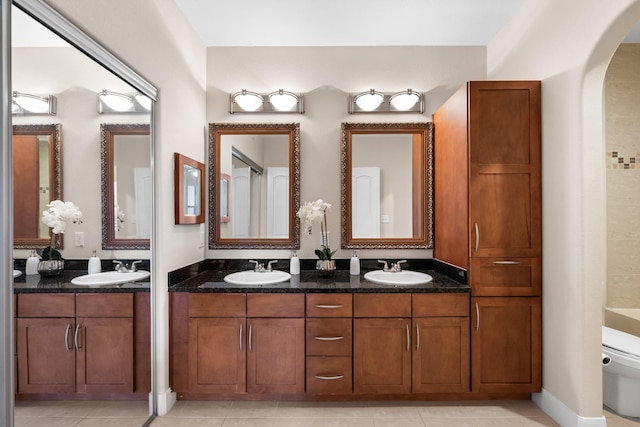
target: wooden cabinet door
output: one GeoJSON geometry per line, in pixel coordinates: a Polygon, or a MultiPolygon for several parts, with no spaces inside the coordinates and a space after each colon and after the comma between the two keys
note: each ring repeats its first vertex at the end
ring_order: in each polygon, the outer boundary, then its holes
{"type": "Polygon", "coordinates": [[[541,136],[540,82],[469,82],[469,147],[470,171],[469,180],[469,248],[471,257],[540,257],[541,247],[541,151],[540,146],[541,136]]]}
{"type": "Polygon", "coordinates": [[[412,368],[412,392],[417,393],[454,392],[470,392],[470,378],[469,317],[427,317],[413,319],[414,342],[412,368]]]}
{"type": "Polygon", "coordinates": [[[188,362],[189,370],[189,391],[193,393],[246,393],[246,353],[245,344],[246,324],[244,318],[190,318],[189,323],[189,358],[188,362]]]}
{"type": "Polygon", "coordinates": [[[411,341],[410,336],[411,320],[407,318],[354,318],[353,335],[354,393],[411,393],[411,341]]]}
{"type": "Polygon", "coordinates": [[[77,393],[132,393],[134,381],[133,369],[134,365],[134,337],[133,318],[76,318],[78,330],[76,337],[77,393]]]}
{"type": "Polygon", "coordinates": [[[283,394],[304,393],[305,389],[305,322],[303,318],[248,318],[247,375],[247,392],[252,393],[264,393],[283,394]]]}
{"type": "Polygon", "coordinates": [[[541,361],[542,357],[541,328],[541,299],[537,297],[480,297],[472,299],[472,390],[476,392],[517,393],[539,392],[541,388],[541,361]]]}
{"type": "Polygon", "coordinates": [[[75,367],[75,356],[73,340],[75,323],[73,318],[17,318],[16,323],[18,376],[17,385],[18,393],[74,393],[76,384],[75,367]]]}

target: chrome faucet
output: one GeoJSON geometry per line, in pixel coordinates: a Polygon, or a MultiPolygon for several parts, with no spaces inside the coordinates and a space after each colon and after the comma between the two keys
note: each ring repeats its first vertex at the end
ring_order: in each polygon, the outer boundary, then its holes
{"type": "Polygon", "coordinates": [[[272,266],[273,264],[277,264],[278,261],[276,260],[272,260],[267,263],[267,271],[270,272],[272,271],[272,266]]]}
{"type": "Polygon", "coordinates": [[[132,261],[129,271],[130,272],[136,272],[137,270],[137,266],[138,264],[142,264],[142,260],[132,261]]]}
{"type": "Polygon", "coordinates": [[[115,265],[115,271],[122,273],[132,272],[136,272],[137,270],[137,265],[142,264],[142,260],[133,261],[130,265],[130,269],[129,267],[128,269],[123,261],[113,260],[113,262],[115,265]]]}
{"type": "Polygon", "coordinates": [[[266,270],[264,266],[264,263],[259,263],[258,261],[254,260],[249,260],[249,263],[253,263],[254,265],[254,272],[265,272],[266,270]]]}
{"type": "Polygon", "coordinates": [[[113,263],[115,264],[115,271],[122,273],[124,273],[128,272],[128,270],[122,261],[114,260],[113,259],[113,263]]]}
{"type": "Polygon", "coordinates": [[[382,260],[378,260],[378,262],[383,264],[383,271],[388,272],[401,272],[402,270],[401,264],[406,263],[407,263],[407,260],[400,260],[396,262],[391,262],[391,266],[389,268],[389,263],[388,265],[387,261],[382,260]]]}

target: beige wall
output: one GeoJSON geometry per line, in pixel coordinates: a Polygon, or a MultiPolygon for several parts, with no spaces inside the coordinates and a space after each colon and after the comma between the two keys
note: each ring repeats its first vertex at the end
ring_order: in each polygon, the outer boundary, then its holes
{"type": "MultiPolygon", "coordinates": [[[[341,185],[340,162],[340,123],[345,122],[431,122],[431,115],[455,90],[469,80],[482,80],[486,79],[485,46],[469,47],[358,47],[208,48],[207,69],[207,122],[278,123],[299,122],[301,131],[301,202],[312,201],[320,198],[332,205],[327,214],[331,250],[339,249],[334,258],[350,258],[352,250],[340,250],[340,191],[341,185]],[[371,88],[385,92],[393,92],[410,88],[426,93],[426,110],[424,114],[348,114],[348,94],[366,91],[371,88]],[[305,114],[228,114],[228,95],[243,89],[258,92],[270,92],[280,89],[305,93],[305,114]]],[[[290,250],[208,250],[206,258],[289,258],[290,250]]],[[[358,250],[360,258],[431,258],[432,250],[358,250]]],[[[319,231],[311,235],[301,233],[301,250],[297,254],[302,258],[315,258],[314,252],[320,245],[319,231]]]]}
{"type": "Polygon", "coordinates": [[[203,259],[205,249],[199,246],[200,233],[204,231],[204,225],[174,225],[173,180],[173,154],[178,152],[201,162],[205,162],[205,81],[206,49],[172,0],[91,0],[48,0],[50,4],[157,87],[159,91],[156,109],[155,144],[155,175],[158,188],[155,192],[155,210],[154,214],[156,237],[154,244],[157,262],[153,267],[156,294],[157,332],[155,339],[157,378],[156,386],[160,396],[160,412],[164,412],[163,402],[170,404],[168,369],[168,307],[167,276],[168,272],[203,259]]]}
{"type": "Polygon", "coordinates": [[[566,407],[582,417],[602,417],[601,329],[604,286],[606,279],[606,234],[605,153],[602,124],[602,94],[604,74],[608,61],[629,30],[640,18],[640,1],[626,0],[613,3],[594,0],[531,0],[488,46],[488,78],[493,79],[542,79],[543,167],[543,392],[539,401],[559,403],[555,407],[566,407]]]}
{"type": "Polygon", "coordinates": [[[617,50],[609,65],[605,79],[605,118],[607,197],[607,285],[606,306],[620,308],[640,308],[640,137],[640,105],[638,101],[640,97],[640,44],[622,44],[617,50]]]}

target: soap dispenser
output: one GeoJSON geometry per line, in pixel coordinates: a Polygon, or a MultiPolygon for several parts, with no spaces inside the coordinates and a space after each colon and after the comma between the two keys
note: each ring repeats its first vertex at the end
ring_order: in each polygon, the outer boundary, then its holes
{"type": "Polygon", "coordinates": [[[296,251],[294,251],[290,260],[290,274],[293,275],[299,275],[300,273],[300,262],[296,251]]]}
{"type": "Polygon", "coordinates": [[[101,272],[101,262],[100,258],[96,255],[96,251],[94,249],[93,253],[88,262],[88,274],[96,274],[101,272]]]}
{"type": "Polygon", "coordinates": [[[31,255],[27,258],[26,263],[25,274],[28,275],[34,275],[38,274],[38,269],[37,269],[40,258],[35,254],[37,253],[33,250],[32,249],[31,255]]]}
{"type": "Polygon", "coordinates": [[[350,275],[359,275],[360,273],[360,262],[359,258],[358,258],[355,250],[354,249],[350,262],[350,275]]]}

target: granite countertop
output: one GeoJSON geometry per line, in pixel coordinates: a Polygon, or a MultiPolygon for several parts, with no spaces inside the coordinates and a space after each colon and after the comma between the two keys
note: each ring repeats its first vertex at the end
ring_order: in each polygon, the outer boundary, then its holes
{"type": "Polygon", "coordinates": [[[59,276],[43,277],[39,275],[32,275],[26,276],[23,270],[23,274],[13,279],[14,293],[113,293],[136,292],[150,292],[150,282],[141,281],[117,285],[99,286],[94,287],[73,285],[70,281],[74,278],[86,274],[86,270],[64,270],[59,276]]]}
{"type": "Polygon", "coordinates": [[[175,284],[169,288],[169,292],[216,293],[351,293],[433,293],[470,292],[470,287],[432,270],[422,270],[433,277],[432,281],[422,285],[399,286],[376,284],[364,279],[364,272],[357,276],[351,276],[347,270],[336,270],[332,277],[320,277],[316,270],[302,270],[300,275],[293,275],[289,281],[270,285],[260,285],[242,286],[234,285],[224,282],[224,276],[237,270],[208,270],[175,284]]]}

